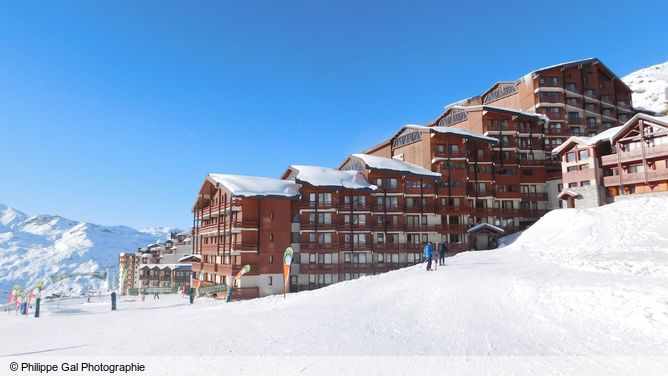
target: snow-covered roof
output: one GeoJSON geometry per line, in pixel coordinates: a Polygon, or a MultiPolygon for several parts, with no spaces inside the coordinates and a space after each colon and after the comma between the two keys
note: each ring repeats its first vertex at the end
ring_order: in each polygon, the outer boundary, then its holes
{"type": "Polygon", "coordinates": [[[601,142],[606,141],[612,143],[612,139],[623,129],[623,126],[618,126],[606,130],[602,132],[595,136],[588,137],[582,136],[572,136],[563,143],[552,150],[552,154],[560,154],[570,149],[570,146],[575,143],[582,145],[594,146],[601,142]]]}
{"type": "Polygon", "coordinates": [[[431,171],[416,165],[395,159],[366,154],[352,154],[351,158],[360,160],[368,167],[372,169],[397,172],[400,172],[404,174],[432,178],[442,177],[440,173],[431,171]]]}
{"type": "Polygon", "coordinates": [[[496,232],[503,233],[506,231],[496,226],[486,223],[481,223],[472,227],[467,230],[467,233],[470,233],[478,231],[484,229],[488,229],[496,232]]]}
{"type": "Polygon", "coordinates": [[[620,137],[627,133],[628,128],[632,127],[640,118],[646,121],[657,123],[664,126],[668,126],[668,116],[652,116],[642,113],[638,113],[617,129],[620,128],[619,132],[617,132],[613,135],[610,136],[610,142],[613,143],[620,137]]]}
{"type": "Polygon", "coordinates": [[[304,182],[313,186],[326,187],[341,187],[355,189],[375,190],[378,188],[367,181],[363,174],[358,171],[349,170],[345,171],[338,170],[325,167],[316,166],[292,165],[288,168],[294,172],[295,181],[299,183],[304,182]]]}
{"type": "Polygon", "coordinates": [[[213,183],[222,185],[234,195],[244,197],[299,197],[300,185],[291,180],[285,180],[262,177],[210,173],[208,177],[213,183]]]}
{"type": "Polygon", "coordinates": [[[485,136],[479,133],[462,129],[452,127],[438,126],[430,127],[419,125],[408,124],[401,128],[401,130],[394,136],[396,137],[400,134],[406,129],[413,129],[423,131],[428,131],[443,134],[457,135],[463,138],[476,140],[494,143],[498,143],[498,139],[491,137],[485,136]]]}
{"type": "Polygon", "coordinates": [[[483,110],[493,110],[506,112],[513,113],[524,116],[533,118],[544,121],[546,126],[550,121],[549,117],[544,114],[536,113],[535,112],[521,111],[516,109],[505,107],[487,105],[483,105],[483,110]]]}
{"type": "Polygon", "coordinates": [[[200,255],[192,254],[188,254],[190,255],[186,255],[178,259],[179,262],[182,262],[188,259],[193,258],[198,259],[196,260],[201,260],[201,256],[200,255]]]}
{"type": "Polygon", "coordinates": [[[147,268],[152,269],[158,267],[160,270],[168,268],[173,270],[180,269],[186,269],[191,268],[191,264],[187,264],[179,263],[177,264],[146,264],[142,265],[139,269],[147,268]]]}
{"type": "Polygon", "coordinates": [[[579,195],[577,192],[571,189],[565,189],[557,195],[558,200],[559,199],[561,199],[565,196],[578,197],[579,195]]]}
{"type": "Polygon", "coordinates": [[[544,67],[538,69],[530,72],[529,74],[531,74],[555,68],[562,66],[567,66],[576,64],[591,63],[598,61],[599,61],[599,59],[592,57],[591,58],[587,58],[578,60],[570,61],[544,67]]]}

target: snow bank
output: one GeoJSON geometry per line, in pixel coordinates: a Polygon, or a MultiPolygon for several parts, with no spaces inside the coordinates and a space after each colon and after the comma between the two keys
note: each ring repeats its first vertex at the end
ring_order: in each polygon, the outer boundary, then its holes
{"type": "Polygon", "coordinates": [[[628,200],[591,209],[560,209],[549,212],[508,246],[505,250],[520,250],[538,258],[570,268],[583,270],[625,274],[638,274],[668,277],[668,198],[653,197],[628,200]]]}

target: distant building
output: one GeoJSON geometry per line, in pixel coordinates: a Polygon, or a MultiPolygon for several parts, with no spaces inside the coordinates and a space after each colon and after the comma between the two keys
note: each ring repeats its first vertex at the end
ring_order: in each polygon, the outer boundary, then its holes
{"type": "Polygon", "coordinates": [[[120,253],[119,258],[119,289],[122,294],[126,294],[132,289],[153,288],[189,287],[192,274],[191,264],[188,258],[192,253],[191,237],[190,233],[180,233],[178,234],[171,234],[171,238],[167,241],[154,243],[138,249],[136,253],[120,253]]]}

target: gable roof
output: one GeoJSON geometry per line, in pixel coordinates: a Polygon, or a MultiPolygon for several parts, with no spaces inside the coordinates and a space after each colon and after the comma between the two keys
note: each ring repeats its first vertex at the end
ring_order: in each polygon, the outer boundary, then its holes
{"type": "Polygon", "coordinates": [[[409,163],[401,161],[396,159],[366,154],[352,154],[350,159],[355,159],[365,164],[368,168],[381,171],[399,172],[405,175],[423,177],[434,179],[442,177],[440,173],[431,171],[419,166],[409,163]]]}
{"type": "Polygon", "coordinates": [[[292,175],[297,183],[306,183],[313,186],[324,187],[357,189],[362,190],[375,190],[378,188],[374,185],[369,183],[361,172],[352,170],[347,170],[343,171],[319,166],[291,165],[288,169],[294,173],[292,175]]]}
{"type": "Polygon", "coordinates": [[[486,223],[481,223],[472,227],[467,230],[467,233],[471,233],[486,229],[499,233],[505,233],[505,230],[496,226],[486,223]]]}
{"type": "Polygon", "coordinates": [[[622,130],[623,126],[618,126],[606,130],[595,136],[588,137],[582,136],[572,136],[563,143],[552,150],[552,154],[558,155],[562,154],[568,150],[570,150],[572,145],[575,144],[591,146],[595,146],[602,142],[608,142],[612,143],[612,138],[614,137],[622,130]]]}
{"type": "Polygon", "coordinates": [[[291,180],[285,180],[262,177],[209,173],[206,178],[217,186],[222,185],[235,196],[244,197],[283,197],[294,198],[299,196],[300,192],[300,185],[291,180]]]}
{"type": "Polygon", "coordinates": [[[479,133],[462,129],[452,127],[440,126],[433,126],[431,127],[419,125],[408,124],[401,128],[392,138],[392,140],[399,136],[404,130],[409,129],[413,129],[424,132],[436,133],[450,135],[454,135],[463,138],[492,143],[498,143],[498,139],[491,137],[485,136],[479,133]]]}
{"type": "Polygon", "coordinates": [[[638,120],[641,119],[659,124],[668,127],[668,116],[653,116],[642,113],[637,113],[623,125],[617,128],[621,128],[615,135],[610,137],[611,144],[615,142],[626,133],[632,127],[633,127],[638,120]]]}

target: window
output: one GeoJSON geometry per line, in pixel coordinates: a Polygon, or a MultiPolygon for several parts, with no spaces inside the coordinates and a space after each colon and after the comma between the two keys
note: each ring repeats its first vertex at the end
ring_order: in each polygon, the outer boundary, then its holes
{"type": "Polygon", "coordinates": [[[332,240],[332,233],[318,233],[318,242],[321,244],[331,244],[332,240]]]}
{"type": "Polygon", "coordinates": [[[311,284],[315,284],[316,282],[316,275],[312,274],[309,274],[309,283],[311,284]]]}
{"type": "Polygon", "coordinates": [[[331,204],[331,198],[332,200],[331,193],[319,193],[318,196],[318,200],[320,204],[324,204],[328,205],[331,204]]]}
{"type": "Polygon", "coordinates": [[[274,240],[274,236],[272,232],[270,235],[269,233],[269,241],[273,241],[274,240]]]}
{"type": "Polygon", "coordinates": [[[300,233],[298,232],[292,232],[291,235],[291,242],[294,243],[299,243],[300,241],[300,233]]]}
{"type": "Polygon", "coordinates": [[[332,222],[332,213],[318,213],[318,222],[321,224],[331,224],[332,222]]]}
{"type": "Polygon", "coordinates": [[[587,181],[582,181],[581,184],[581,186],[587,186],[591,185],[591,184],[590,180],[585,180],[587,181]]]}
{"type": "Polygon", "coordinates": [[[459,152],[459,145],[448,145],[448,152],[451,154],[458,154],[459,152]]]}
{"type": "Polygon", "coordinates": [[[579,121],[580,117],[578,112],[568,112],[568,121],[571,122],[575,122],[579,121]]]}
{"type": "Polygon", "coordinates": [[[437,151],[440,153],[443,153],[445,150],[445,145],[441,144],[440,143],[437,147],[437,151]]]}
{"type": "Polygon", "coordinates": [[[567,168],[567,172],[571,172],[576,171],[578,170],[577,166],[570,166],[568,167],[567,168]]]}
{"type": "Polygon", "coordinates": [[[570,188],[578,187],[577,186],[577,182],[571,182],[573,183],[569,183],[568,186],[570,188]]]}
{"type": "Polygon", "coordinates": [[[589,151],[587,150],[580,150],[578,153],[579,159],[581,160],[590,158],[589,157],[589,151]]]}
{"type": "Polygon", "coordinates": [[[571,152],[567,153],[567,161],[570,162],[574,162],[576,160],[575,153],[576,152],[571,152]]]}
{"type": "Polygon", "coordinates": [[[270,213],[270,220],[274,220],[274,213],[272,210],[270,213]]]}
{"type": "Polygon", "coordinates": [[[382,253],[378,253],[377,256],[377,262],[380,263],[384,263],[384,254],[382,253]]]}
{"type": "Polygon", "coordinates": [[[268,276],[268,285],[272,285],[273,283],[273,278],[272,276],[268,276]]]}
{"type": "Polygon", "coordinates": [[[346,263],[350,263],[351,261],[351,253],[348,252],[344,254],[344,262],[346,263]]]}
{"type": "Polygon", "coordinates": [[[313,253],[310,253],[309,256],[309,264],[315,264],[317,260],[317,254],[313,253]]]}

